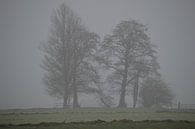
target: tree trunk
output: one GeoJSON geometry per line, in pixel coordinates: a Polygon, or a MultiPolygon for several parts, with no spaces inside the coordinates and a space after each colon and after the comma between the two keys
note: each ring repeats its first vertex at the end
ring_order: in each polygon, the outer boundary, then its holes
{"type": "Polygon", "coordinates": [[[68,108],[68,96],[65,94],[63,98],[63,108],[68,108]]]}
{"type": "Polygon", "coordinates": [[[79,107],[78,100],[78,96],[77,91],[78,93],[77,88],[77,84],[76,80],[77,82],[76,76],[77,78],[77,70],[78,64],[77,66],[78,62],[77,63],[78,60],[76,55],[75,53],[74,59],[74,63],[73,66],[74,64],[73,69],[73,77],[72,75],[73,79],[72,81],[74,82],[72,82],[73,92],[73,108],[78,108],[79,107]]]}
{"type": "Polygon", "coordinates": [[[127,48],[125,53],[125,57],[124,72],[122,81],[121,90],[120,98],[118,107],[127,107],[127,106],[125,102],[126,89],[127,83],[128,69],[129,64],[128,66],[129,60],[128,61],[129,55],[128,57],[129,53],[129,48],[127,48]]]}
{"type": "Polygon", "coordinates": [[[75,75],[74,74],[73,81],[73,108],[78,108],[79,107],[78,100],[77,90],[76,79],[75,75]]]}
{"type": "MultiPolygon", "coordinates": [[[[126,92],[126,86],[124,82],[121,88],[120,100],[119,100],[119,104],[118,107],[126,107],[126,103],[125,103],[125,92],[126,92]]],[[[122,81],[125,82],[125,81],[122,81]]],[[[124,80],[124,79],[123,79],[124,80]]]]}
{"type": "Polygon", "coordinates": [[[135,108],[137,103],[138,93],[138,88],[139,84],[138,86],[139,78],[139,77],[137,73],[135,74],[137,74],[135,80],[134,90],[133,95],[133,108],[135,108]]]}
{"type": "Polygon", "coordinates": [[[118,107],[126,107],[127,106],[125,102],[126,89],[127,81],[128,67],[128,58],[126,58],[125,64],[124,73],[122,81],[121,90],[120,98],[118,107]]]}
{"type": "Polygon", "coordinates": [[[77,92],[78,91],[74,92],[73,99],[73,108],[76,108],[80,107],[78,103],[78,97],[77,92]]]}
{"type": "MultiPolygon", "coordinates": [[[[68,55],[67,48],[65,46],[65,40],[63,35],[62,39],[63,38],[62,40],[63,44],[63,70],[65,85],[64,84],[64,89],[63,104],[63,108],[68,108],[68,86],[69,82],[68,84],[68,78],[69,74],[67,73],[69,73],[68,69],[69,71],[68,66],[69,68],[68,61],[68,55]]],[[[64,30],[63,33],[64,35],[64,30]]]]}

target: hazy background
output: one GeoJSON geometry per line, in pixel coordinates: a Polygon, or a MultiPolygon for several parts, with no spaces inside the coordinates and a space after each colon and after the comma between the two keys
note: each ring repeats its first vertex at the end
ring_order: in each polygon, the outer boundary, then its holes
{"type": "MultiPolygon", "coordinates": [[[[176,103],[179,99],[182,103],[195,104],[195,24],[195,0],[66,0],[67,4],[81,17],[85,25],[89,27],[90,30],[96,32],[103,38],[103,35],[110,33],[115,26],[122,20],[135,19],[144,24],[148,24],[149,32],[152,43],[158,46],[158,58],[161,68],[161,72],[163,76],[173,89],[173,90],[176,95],[176,103]]],[[[0,0],[0,108],[18,108],[41,107],[52,107],[55,101],[56,100],[48,96],[44,86],[41,81],[43,75],[43,71],[40,67],[42,57],[41,53],[38,49],[38,46],[41,41],[46,41],[49,33],[50,19],[53,9],[58,8],[59,4],[63,2],[63,0],[0,0]]],[[[96,106],[93,99],[88,100],[83,96],[81,106],[96,106]]]]}

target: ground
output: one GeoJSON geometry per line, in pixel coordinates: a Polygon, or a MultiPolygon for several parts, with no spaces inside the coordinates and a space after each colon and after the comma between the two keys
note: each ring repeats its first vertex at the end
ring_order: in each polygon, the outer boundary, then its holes
{"type": "Polygon", "coordinates": [[[24,128],[32,129],[36,128],[47,129],[59,128],[74,129],[74,128],[79,129],[110,129],[110,128],[115,129],[127,129],[135,128],[143,129],[141,128],[156,129],[166,128],[173,129],[195,129],[195,112],[188,113],[184,112],[160,112],[154,109],[142,109],[144,108],[135,109],[129,108],[125,109],[119,108],[121,109],[115,108],[110,109],[106,108],[82,108],[80,109],[26,109],[4,110],[0,110],[0,129],[12,128],[15,129],[26,129],[24,128]],[[94,122],[86,122],[88,121],[96,121],[94,122]]]}

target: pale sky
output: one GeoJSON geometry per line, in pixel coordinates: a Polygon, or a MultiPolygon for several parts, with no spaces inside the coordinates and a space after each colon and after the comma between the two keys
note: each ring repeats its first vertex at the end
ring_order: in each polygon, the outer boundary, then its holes
{"type": "MultiPolygon", "coordinates": [[[[160,64],[162,76],[170,85],[176,95],[176,99],[184,103],[191,104],[195,104],[195,44],[195,0],[66,0],[67,4],[82,18],[84,24],[92,31],[97,33],[102,37],[106,34],[110,34],[113,28],[122,20],[135,19],[148,26],[152,44],[157,45],[158,55],[158,60],[160,64]]],[[[39,43],[47,40],[49,32],[50,22],[52,11],[60,5],[65,0],[0,0],[0,108],[19,108],[42,107],[52,107],[55,100],[48,96],[44,86],[41,81],[43,75],[43,71],[40,66],[43,55],[38,49],[39,43]]],[[[94,106],[94,100],[87,100],[87,102],[83,96],[82,100],[86,106],[94,106]]]]}

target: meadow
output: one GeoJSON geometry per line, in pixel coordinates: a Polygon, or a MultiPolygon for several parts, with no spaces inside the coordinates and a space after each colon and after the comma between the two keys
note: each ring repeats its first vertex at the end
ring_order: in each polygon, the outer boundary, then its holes
{"type": "Polygon", "coordinates": [[[128,108],[124,109],[120,108],[82,108],[80,109],[20,109],[0,110],[0,129],[12,128],[17,129],[23,129],[27,128],[30,129],[39,128],[43,129],[45,128],[50,129],[55,128],[75,129],[73,128],[82,129],[111,129],[109,128],[116,129],[126,129],[137,128],[141,129],[145,127],[145,128],[158,129],[164,128],[177,129],[180,127],[187,129],[195,129],[195,112],[188,113],[184,112],[164,112],[158,111],[154,109],[150,109],[138,108],[139,109],[128,108]]]}

